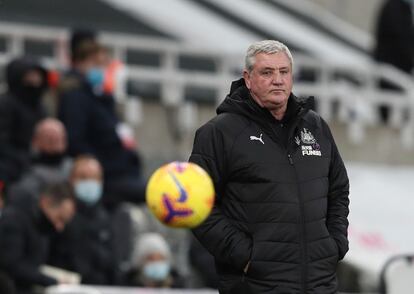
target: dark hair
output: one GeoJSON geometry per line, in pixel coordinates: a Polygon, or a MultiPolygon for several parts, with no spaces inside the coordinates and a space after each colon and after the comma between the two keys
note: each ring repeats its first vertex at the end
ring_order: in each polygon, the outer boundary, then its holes
{"type": "Polygon", "coordinates": [[[71,186],[68,182],[64,181],[66,182],[60,182],[54,183],[47,185],[43,188],[41,193],[41,197],[49,197],[56,204],[61,204],[63,201],[68,200],[74,200],[74,194],[73,190],[71,186]]]}
{"type": "Polygon", "coordinates": [[[84,28],[74,28],[72,32],[70,39],[70,45],[71,55],[79,46],[79,45],[86,41],[96,41],[96,32],[90,29],[84,28]]]}
{"type": "Polygon", "coordinates": [[[73,51],[72,56],[72,62],[81,62],[97,54],[104,48],[95,41],[86,41],[84,42],[83,42],[73,51]]]}
{"type": "Polygon", "coordinates": [[[78,168],[81,162],[88,161],[97,161],[100,166],[102,172],[102,165],[98,158],[93,155],[94,154],[85,153],[84,154],[78,155],[78,156],[74,158],[71,171],[71,176],[73,176],[75,172],[78,168]]]}

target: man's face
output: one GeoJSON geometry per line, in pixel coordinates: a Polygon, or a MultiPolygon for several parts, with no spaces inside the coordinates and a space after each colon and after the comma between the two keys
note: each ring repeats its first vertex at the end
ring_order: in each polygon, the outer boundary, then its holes
{"type": "Polygon", "coordinates": [[[72,168],[74,168],[73,173],[71,179],[72,184],[74,184],[78,181],[85,180],[95,180],[101,182],[102,182],[102,169],[98,161],[91,159],[87,159],[79,162],[72,168]]]}
{"type": "Polygon", "coordinates": [[[64,200],[60,203],[54,203],[53,200],[48,197],[44,197],[41,201],[41,207],[45,215],[53,225],[57,232],[61,232],[63,231],[67,223],[69,223],[73,217],[75,213],[75,205],[73,200],[69,199],[64,200]]]}
{"type": "Polygon", "coordinates": [[[34,148],[40,152],[48,154],[62,154],[66,151],[67,145],[66,131],[62,123],[53,119],[48,118],[42,121],[37,125],[35,133],[32,144],[34,148]]]}
{"type": "Polygon", "coordinates": [[[255,56],[255,62],[251,71],[249,73],[246,69],[243,74],[247,87],[250,91],[253,98],[259,105],[266,108],[270,111],[280,109],[287,105],[287,102],[292,90],[293,82],[292,67],[288,56],[283,52],[278,52],[280,53],[270,54],[260,53],[255,56]]]}
{"type": "Polygon", "coordinates": [[[43,86],[44,82],[42,73],[39,70],[33,69],[28,71],[23,75],[22,84],[25,85],[35,87],[39,87],[43,86]]]}

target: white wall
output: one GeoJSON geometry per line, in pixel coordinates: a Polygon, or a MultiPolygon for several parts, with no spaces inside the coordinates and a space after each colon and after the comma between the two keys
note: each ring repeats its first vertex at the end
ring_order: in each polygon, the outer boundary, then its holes
{"type": "Polygon", "coordinates": [[[308,0],[324,7],[345,20],[366,31],[372,33],[374,32],[376,19],[378,11],[384,0],[308,0]]]}

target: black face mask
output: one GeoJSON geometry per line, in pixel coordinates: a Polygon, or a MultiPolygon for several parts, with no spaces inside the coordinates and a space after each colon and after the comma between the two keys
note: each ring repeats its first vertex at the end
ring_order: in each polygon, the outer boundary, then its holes
{"type": "Polygon", "coordinates": [[[39,105],[41,101],[42,96],[45,90],[46,89],[42,86],[21,85],[16,91],[15,90],[17,98],[19,99],[31,107],[35,107],[39,105]]]}
{"type": "Polygon", "coordinates": [[[62,162],[64,158],[65,154],[64,153],[50,154],[44,153],[40,153],[35,156],[34,161],[36,163],[45,165],[50,166],[59,166],[62,162]]]}

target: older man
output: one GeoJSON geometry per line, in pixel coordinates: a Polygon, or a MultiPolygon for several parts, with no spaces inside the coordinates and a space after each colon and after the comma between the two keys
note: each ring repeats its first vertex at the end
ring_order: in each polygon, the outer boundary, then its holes
{"type": "Polygon", "coordinates": [[[303,293],[332,294],[337,292],[336,267],[339,260],[343,258],[348,249],[347,227],[349,183],[346,171],[328,126],[310,107],[312,101],[299,99],[291,93],[293,82],[292,72],[293,60],[289,49],[279,41],[267,40],[252,44],[247,51],[243,78],[233,83],[229,94],[217,110],[218,115],[203,126],[197,131],[190,161],[197,163],[209,172],[215,184],[217,199],[213,212],[203,224],[194,230],[196,237],[214,255],[220,280],[219,293],[303,293]]]}
{"type": "Polygon", "coordinates": [[[33,152],[32,160],[30,168],[24,173],[19,181],[10,186],[7,195],[7,200],[11,203],[32,201],[36,202],[43,187],[55,183],[68,180],[71,167],[72,161],[66,154],[67,144],[65,127],[59,120],[52,118],[47,118],[40,121],[35,127],[31,145],[33,152]]]}

